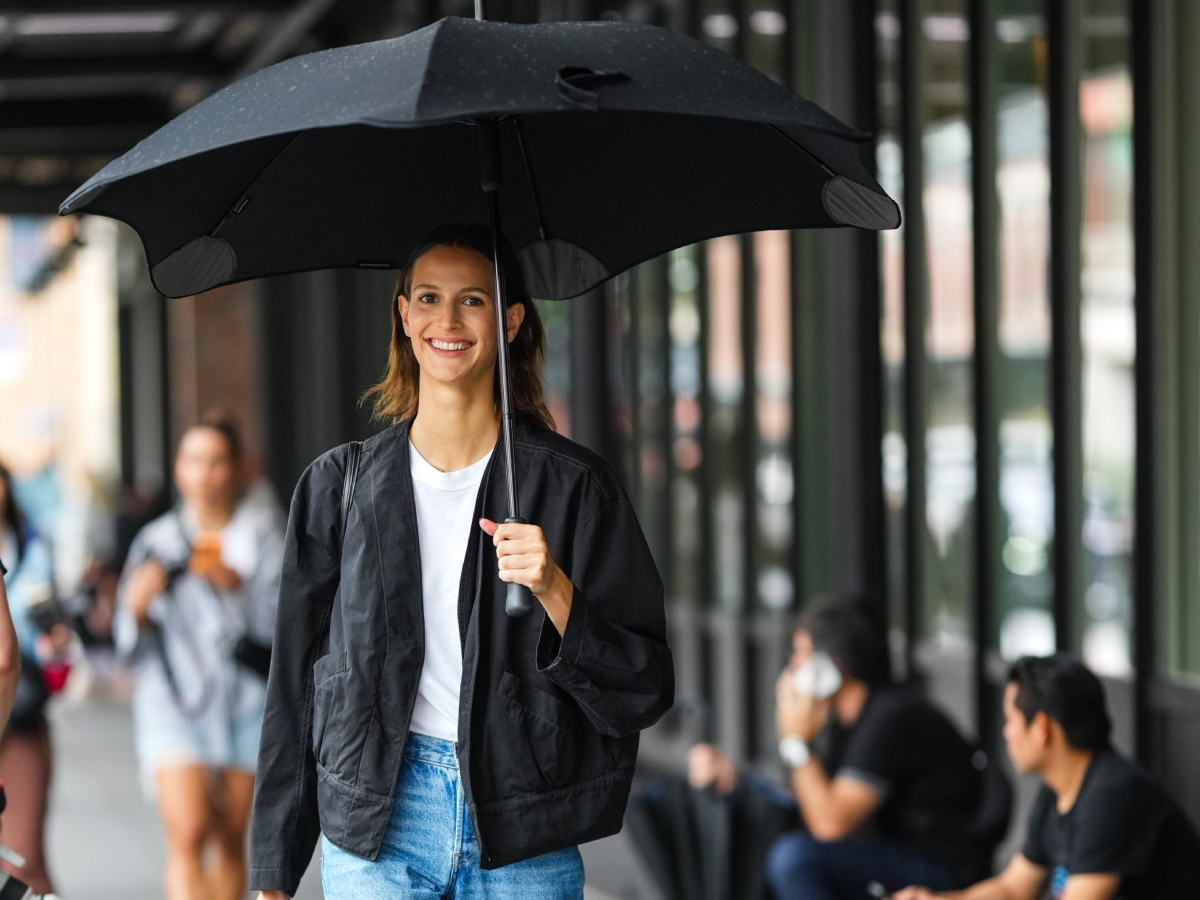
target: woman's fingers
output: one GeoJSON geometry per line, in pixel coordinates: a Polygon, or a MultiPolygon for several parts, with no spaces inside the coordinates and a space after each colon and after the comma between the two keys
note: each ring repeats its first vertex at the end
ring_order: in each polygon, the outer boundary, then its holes
{"type": "Polygon", "coordinates": [[[527,553],[528,554],[507,555],[500,557],[498,561],[498,566],[501,571],[526,569],[539,567],[544,568],[545,558],[537,554],[527,553]]]}
{"type": "Polygon", "coordinates": [[[502,543],[508,541],[529,539],[542,540],[543,536],[540,527],[533,525],[517,523],[498,523],[482,517],[479,521],[480,526],[487,534],[493,538],[493,543],[498,546],[502,543]]]}

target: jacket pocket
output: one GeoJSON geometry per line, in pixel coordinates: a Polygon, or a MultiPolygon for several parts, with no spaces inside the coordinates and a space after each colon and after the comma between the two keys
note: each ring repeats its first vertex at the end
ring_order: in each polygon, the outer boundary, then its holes
{"type": "Polygon", "coordinates": [[[500,796],[538,792],[562,786],[570,782],[575,773],[578,755],[575,735],[574,710],[551,694],[536,688],[509,672],[505,672],[497,686],[486,747],[490,760],[490,768],[500,796]]]}
{"type": "Polygon", "coordinates": [[[319,658],[313,667],[314,691],[312,733],[315,759],[321,760],[321,748],[324,735],[330,718],[337,706],[336,695],[340,693],[337,689],[344,679],[337,677],[345,674],[348,670],[348,659],[346,653],[332,653],[319,658]]]}

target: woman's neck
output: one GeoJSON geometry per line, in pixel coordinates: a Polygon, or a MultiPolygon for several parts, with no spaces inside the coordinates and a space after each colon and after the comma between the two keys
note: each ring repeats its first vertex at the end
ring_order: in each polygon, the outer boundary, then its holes
{"type": "Polygon", "coordinates": [[[235,507],[235,502],[191,502],[187,504],[192,514],[203,531],[207,532],[222,531],[232,519],[235,507]]]}
{"type": "Polygon", "coordinates": [[[499,429],[499,417],[494,405],[491,383],[469,390],[461,390],[458,385],[446,385],[421,381],[418,411],[411,428],[411,441],[423,458],[438,469],[448,472],[463,469],[485,456],[495,445],[499,429]]]}

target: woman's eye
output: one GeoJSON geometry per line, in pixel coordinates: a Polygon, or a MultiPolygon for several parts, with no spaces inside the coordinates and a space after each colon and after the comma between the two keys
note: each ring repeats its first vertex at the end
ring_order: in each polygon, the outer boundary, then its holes
{"type": "Polygon", "coordinates": [[[437,298],[436,295],[430,293],[427,293],[419,295],[418,300],[422,303],[431,303],[436,302],[437,298]]]}
{"type": "Polygon", "coordinates": [[[474,296],[467,296],[463,301],[466,305],[475,306],[484,306],[484,301],[482,298],[474,296]]]}

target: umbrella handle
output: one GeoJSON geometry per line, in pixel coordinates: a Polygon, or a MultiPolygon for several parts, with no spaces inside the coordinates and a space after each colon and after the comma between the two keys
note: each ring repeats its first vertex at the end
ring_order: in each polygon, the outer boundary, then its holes
{"type": "MultiPolygon", "coordinates": [[[[514,618],[522,618],[531,614],[534,609],[534,599],[532,593],[528,587],[521,584],[510,582],[507,586],[505,609],[508,616],[514,618]]],[[[528,524],[522,517],[508,517],[504,523],[528,524]]]]}

